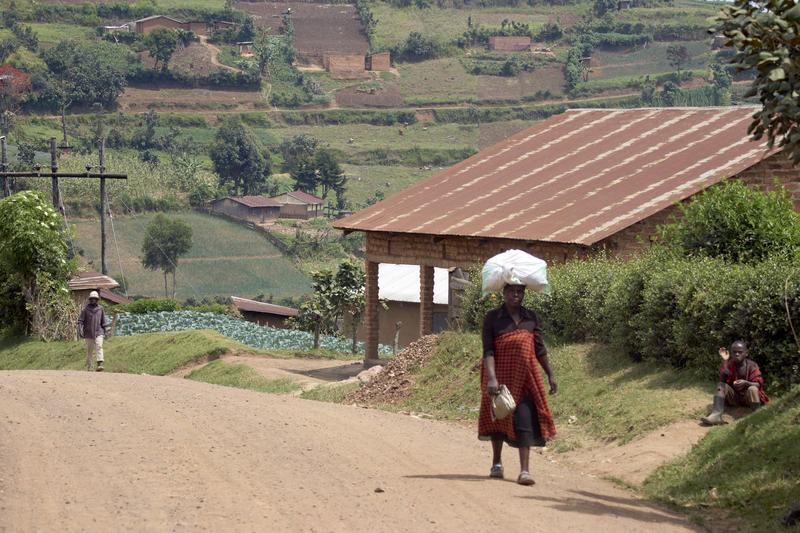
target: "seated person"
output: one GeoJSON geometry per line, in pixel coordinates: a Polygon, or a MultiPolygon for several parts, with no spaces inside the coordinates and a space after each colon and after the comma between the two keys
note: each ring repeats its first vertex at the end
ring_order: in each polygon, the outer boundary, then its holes
{"type": "Polygon", "coordinates": [[[737,340],[730,346],[730,354],[727,348],[720,348],[719,353],[723,360],[720,372],[720,378],[714,398],[712,414],[701,418],[701,422],[708,425],[718,425],[723,424],[722,416],[725,406],[747,406],[753,408],[757,408],[770,401],[763,389],[764,381],[757,363],[748,358],[748,351],[745,341],[737,340]]]}

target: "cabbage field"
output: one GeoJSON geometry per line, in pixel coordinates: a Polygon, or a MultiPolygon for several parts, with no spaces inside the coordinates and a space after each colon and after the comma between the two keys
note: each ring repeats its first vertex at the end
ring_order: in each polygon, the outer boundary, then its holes
{"type": "MultiPolygon", "coordinates": [[[[127,336],[141,333],[166,332],[207,329],[214,330],[242,344],[259,349],[276,349],[302,351],[313,349],[313,334],[304,331],[264,327],[257,324],[220,314],[189,311],[176,311],[174,312],[156,312],[140,314],[123,313],[119,315],[116,331],[117,336],[127,336]]],[[[347,338],[323,335],[320,340],[320,348],[342,352],[350,352],[352,340],[347,338]]],[[[391,354],[391,347],[379,344],[379,354],[391,354]]],[[[363,343],[359,342],[358,348],[361,354],[364,349],[363,343]]]]}

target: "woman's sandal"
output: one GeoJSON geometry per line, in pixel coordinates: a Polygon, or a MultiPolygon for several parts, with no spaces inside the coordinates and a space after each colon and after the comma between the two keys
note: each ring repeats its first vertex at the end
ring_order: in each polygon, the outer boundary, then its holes
{"type": "Polygon", "coordinates": [[[520,474],[517,480],[518,484],[527,486],[535,484],[535,481],[528,471],[524,471],[520,473],[520,474]]]}
{"type": "Polygon", "coordinates": [[[502,464],[496,464],[491,467],[489,478],[503,479],[504,477],[504,470],[502,464]]]}

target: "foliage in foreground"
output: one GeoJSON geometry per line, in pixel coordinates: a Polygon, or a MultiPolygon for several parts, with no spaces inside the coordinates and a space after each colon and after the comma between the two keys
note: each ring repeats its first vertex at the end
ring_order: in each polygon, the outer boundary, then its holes
{"type": "Polygon", "coordinates": [[[800,385],[779,400],[730,425],[711,430],[687,456],[662,467],[647,479],[644,486],[647,494],[657,499],[682,506],[694,508],[699,506],[724,509],[739,519],[752,531],[776,531],[780,529],[779,520],[800,499],[800,385]]]}
{"type": "MultiPolygon", "coordinates": [[[[303,331],[263,327],[253,323],[218,314],[189,311],[142,313],[137,315],[125,313],[120,315],[117,328],[117,335],[124,336],[161,331],[182,331],[208,329],[216,331],[240,343],[259,349],[308,350],[313,349],[313,334],[303,331]]],[[[350,348],[350,341],[339,337],[321,335],[320,340],[320,348],[341,352],[348,352],[350,348]]],[[[391,353],[391,348],[381,344],[378,351],[383,354],[391,353]]],[[[363,350],[363,343],[359,343],[359,350],[363,350]]]]}
{"type": "Polygon", "coordinates": [[[0,319],[3,325],[22,331],[29,331],[45,340],[71,338],[76,320],[76,309],[70,297],[67,283],[74,269],[74,262],[68,260],[64,228],[60,216],[44,199],[43,194],[32,191],[23,191],[0,201],[0,319]]]}
{"type": "Polygon", "coordinates": [[[800,6],[793,0],[768,0],[764,2],[752,2],[748,0],[736,0],[730,5],[723,6],[714,29],[729,39],[725,44],[737,50],[731,62],[740,70],[755,70],[755,77],[745,97],[758,96],[764,107],[755,114],[749,130],[758,139],[766,135],[771,145],[776,141],[790,154],[796,163],[800,163],[800,105],[797,98],[797,92],[800,85],[800,6]]]}

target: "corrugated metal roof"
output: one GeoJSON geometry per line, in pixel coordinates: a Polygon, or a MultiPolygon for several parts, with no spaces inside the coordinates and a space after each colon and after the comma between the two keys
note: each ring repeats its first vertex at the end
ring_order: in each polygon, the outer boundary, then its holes
{"type": "Polygon", "coordinates": [[[279,207],[283,204],[271,198],[263,196],[242,196],[240,197],[227,197],[231,200],[251,208],[264,207],[279,207]]]}
{"type": "Polygon", "coordinates": [[[284,316],[296,316],[299,310],[292,308],[253,300],[232,296],[231,299],[234,306],[241,311],[245,311],[252,312],[270,314],[284,316]]]}
{"type": "MultiPolygon", "coordinates": [[[[402,264],[392,264],[380,263],[379,268],[379,299],[393,301],[420,303],[420,270],[418,265],[402,264]]],[[[449,289],[448,270],[443,268],[434,268],[434,291],[433,304],[448,304],[449,289]]]]}
{"type": "Polygon", "coordinates": [[[299,200],[309,204],[321,204],[325,202],[322,199],[311,194],[307,193],[303,191],[293,191],[286,194],[299,200]]]}
{"type": "Polygon", "coordinates": [[[75,278],[69,280],[68,285],[69,289],[74,291],[108,289],[119,287],[119,285],[113,278],[94,271],[80,272],[75,278]]]}
{"type": "Polygon", "coordinates": [[[334,223],[334,227],[354,230],[500,238],[571,243],[591,245],[729,176],[735,175],[768,155],[765,142],[750,141],[746,131],[755,107],[719,107],[713,108],[575,109],[551,118],[505,140],[374,205],[334,223]]]}

